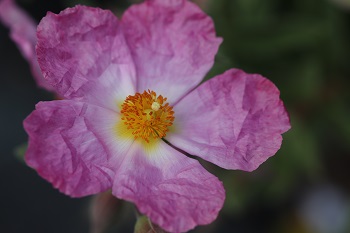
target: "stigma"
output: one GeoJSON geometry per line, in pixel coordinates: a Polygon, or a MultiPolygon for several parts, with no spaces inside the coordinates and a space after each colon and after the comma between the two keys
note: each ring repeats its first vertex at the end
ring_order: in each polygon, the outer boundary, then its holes
{"type": "Polygon", "coordinates": [[[157,94],[153,91],[148,90],[141,93],[137,93],[134,95],[130,95],[127,97],[122,105],[121,114],[121,119],[127,127],[127,129],[131,131],[135,139],[141,138],[147,142],[152,138],[156,139],[165,137],[169,129],[168,128],[172,125],[175,118],[173,108],[166,102],[167,98],[165,98],[161,95],[157,96],[157,94]]]}

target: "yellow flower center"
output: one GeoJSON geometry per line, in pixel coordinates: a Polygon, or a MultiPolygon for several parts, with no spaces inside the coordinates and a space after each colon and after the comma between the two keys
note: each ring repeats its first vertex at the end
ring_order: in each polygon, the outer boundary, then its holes
{"type": "Polygon", "coordinates": [[[148,90],[143,92],[142,94],[138,93],[132,96],[130,95],[127,97],[122,105],[121,113],[122,117],[121,118],[128,130],[131,130],[135,138],[141,138],[148,142],[150,138],[161,138],[165,137],[169,126],[171,126],[174,120],[174,113],[173,109],[169,104],[165,102],[168,98],[165,98],[161,95],[157,96],[157,94],[153,91],[148,90]]]}

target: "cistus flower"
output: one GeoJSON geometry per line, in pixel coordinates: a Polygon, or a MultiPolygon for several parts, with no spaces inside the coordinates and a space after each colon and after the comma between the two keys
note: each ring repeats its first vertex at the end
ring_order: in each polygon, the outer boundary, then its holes
{"type": "Polygon", "coordinates": [[[37,39],[36,34],[36,29],[37,25],[32,18],[21,9],[17,6],[13,0],[0,0],[0,22],[1,22],[10,29],[10,35],[12,39],[17,45],[23,56],[28,62],[30,66],[31,72],[38,86],[50,92],[54,91],[54,88],[44,79],[39,66],[36,55],[35,51],[35,47],[37,39]]]}
{"type": "Polygon", "coordinates": [[[189,154],[200,157],[226,169],[254,170],[269,157],[275,154],[282,144],[281,134],[290,128],[289,119],[276,87],[268,80],[257,74],[249,74],[237,69],[232,69],[198,86],[201,81],[213,64],[215,55],[222,40],[216,37],[212,20],[193,3],[183,0],[148,0],[143,3],[131,6],[119,21],[109,10],[80,6],[67,9],[58,14],[49,13],[42,20],[37,29],[37,53],[39,64],[45,78],[65,100],[38,103],[35,110],[24,120],[24,127],[29,136],[29,146],[25,156],[27,164],[62,192],[73,197],[81,197],[111,189],[114,196],[134,203],[140,212],[148,216],[151,221],[170,232],[184,232],[198,225],[209,224],[215,219],[223,205],[225,194],[222,183],[202,167],[198,161],[187,156],[189,154]]]}

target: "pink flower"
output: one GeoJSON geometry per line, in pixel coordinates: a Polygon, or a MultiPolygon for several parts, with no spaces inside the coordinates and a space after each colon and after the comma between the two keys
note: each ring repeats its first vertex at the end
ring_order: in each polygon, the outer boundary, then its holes
{"type": "Polygon", "coordinates": [[[27,61],[30,65],[31,71],[33,75],[38,86],[48,91],[54,91],[54,88],[50,85],[47,82],[43,77],[37,59],[35,51],[36,40],[36,27],[37,25],[31,17],[27,15],[24,11],[17,6],[13,0],[0,0],[0,22],[1,22],[10,29],[10,35],[12,39],[17,45],[22,54],[27,61]]]}
{"type": "Polygon", "coordinates": [[[236,69],[229,70],[197,87],[212,65],[221,39],[216,37],[212,20],[195,5],[184,0],[149,0],[141,4],[130,7],[119,21],[110,11],[82,6],[67,9],[58,14],[49,13],[39,24],[37,32],[38,39],[37,50],[38,60],[45,78],[65,100],[38,103],[36,108],[24,122],[25,129],[29,135],[29,145],[25,162],[62,192],[73,197],[79,197],[97,193],[110,189],[116,197],[135,203],[140,212],[147,215],[154,223],[171,232],[184,232],[198,225],[207,224],[213,221],[222,207],[225,197],[223,185],[216,177],[206,171],[197,160],[188,157],[183,151],[202,158],[226,169],[254,170],[280,148],[282,140],[281,134],[290,128],[289,119],[279,95],[279,91],[271,82],[259,75],[252,75],[236,69]]]}

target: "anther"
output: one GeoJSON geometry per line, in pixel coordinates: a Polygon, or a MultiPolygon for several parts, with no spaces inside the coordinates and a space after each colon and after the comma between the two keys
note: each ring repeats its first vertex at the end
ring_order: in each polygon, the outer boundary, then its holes
{"type": "Polygon", "coordinates": [[[165,102],[167,99],[160,95],[158,97],[155,92],[149,90],[142,93],[143,94],[137,93],[132,96],[128,96],[122,105],[121,115],[122,115],[121,119],[127,127],[127,129],[131,130],[135,138],[141,138],[148,142],[150,138],[160,138],[165,137],[169,126],[171,126],[174,120],[174,113],[173,109],[169,104],[165,102]]]}

